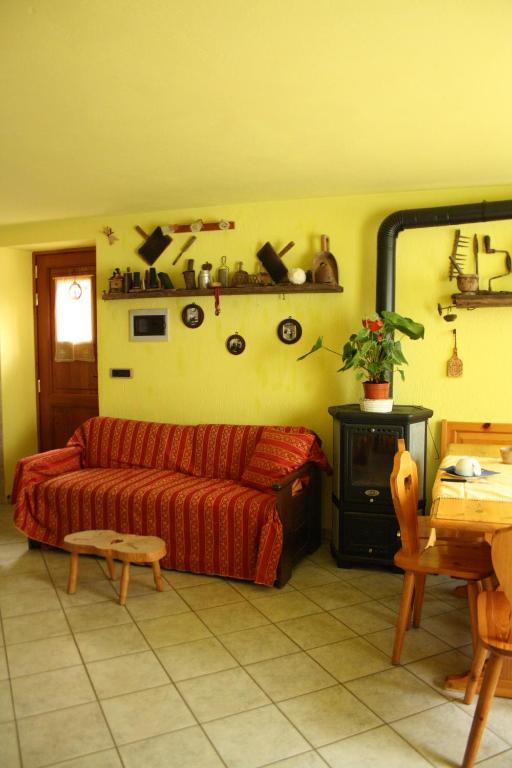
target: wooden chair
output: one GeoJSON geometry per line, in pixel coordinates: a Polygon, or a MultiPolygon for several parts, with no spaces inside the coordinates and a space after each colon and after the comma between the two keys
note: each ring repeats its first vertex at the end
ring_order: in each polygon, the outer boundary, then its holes
{"type": "Polygon", "coordinates": [[[512,527],[507,527],[495,533],[492,540],[492,561],[500,586],[497,591],[482,592],[478,597],[477,605],[478,643],[463,703],[470,704],[476,691],[488,652],[490,652],[466,749],[462,768],[471,768],[475,761],[505,657],[512,657],[512,527]]]}
{"type": "Polygon", "coordinates": [[[401,540],[401,548],[394,557],[395,565],[404,570],[404,580],[392,654],[392,664],[399,664],[405,634],[412,613],[414,627],[419,627],[425,588],[426,576],[430,574],[443,574],[466,581],[473,634],[473,641],[475,648],[477,639],[476,622],[476,604],[480,581],[489,578],[493,572],[490,549],[486,543],[466,543],[444,540],[427,549],[423,549],[420,542],[417,510],[418,502],[418,484],[417,467],[409,452],[404,450],[396,453],[390,483],[393,502],[400,528],[401,540]]]}

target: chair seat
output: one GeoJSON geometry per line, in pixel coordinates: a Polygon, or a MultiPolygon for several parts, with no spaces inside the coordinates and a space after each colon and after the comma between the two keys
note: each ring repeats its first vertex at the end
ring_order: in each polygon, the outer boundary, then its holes
{"type": "Polygon", "coordinates": [[[465,580],[479,580],[489,577],[494,573],[491,558],[491,548],[486,544],[452,544],[445,541],[415,554],[407,554],[401,549],[395,555],[394,559],[395,565],[404,570],[427,574],[442,574],[465,580]]]}

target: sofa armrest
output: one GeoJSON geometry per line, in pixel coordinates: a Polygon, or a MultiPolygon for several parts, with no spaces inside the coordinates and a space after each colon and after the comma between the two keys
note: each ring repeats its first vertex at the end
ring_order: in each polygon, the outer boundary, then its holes
{"type": "Polygon", "coordinates": [[[44,452],[23,458],[18,462],[16,467],[11,498],[14,504],[26,488],[54,476],[81,469],[82,465],[81,459],[82,455],[82,447],[75,445],[44,452]]]}
{"type": "Polygon", "coordinates": [[[310,461],[303,465],[303,466],[291,473],[281,478],[271,486],[273,491],[278,492],[289,486],[293,485],[293,482],[301,477],[310,473],[314,465],[310,461]]]}

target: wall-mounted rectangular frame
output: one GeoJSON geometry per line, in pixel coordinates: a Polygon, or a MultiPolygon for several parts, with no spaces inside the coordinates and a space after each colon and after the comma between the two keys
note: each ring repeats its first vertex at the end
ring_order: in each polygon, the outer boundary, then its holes
{"type": "Polygon", "coordinates": [[[144,310],[129,310],[129,335],[130,341],[168,341],[168,309],[146,309],[144,310]]]}

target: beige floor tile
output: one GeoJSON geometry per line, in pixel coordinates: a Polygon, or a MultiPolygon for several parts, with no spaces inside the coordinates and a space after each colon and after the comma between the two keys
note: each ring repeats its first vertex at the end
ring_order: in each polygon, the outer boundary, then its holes
{"type": "Polygon", "coordinates": [[[355,632],[362,635],[395,626],[397,618],[395,613],[377,601],[372,601],[331,610],[331,614],[340,621],[355,632]]]}
{"type": "MultiPolygon", "coordinates": [[[[43,557],[48,567],[51,573],[54,569],[65,569],[69,568],[70,554],[64,550],[55,548],[53,549],[42,550],[43,557]]],[[[92,561],[96,562],[96,558],[89,557],[84,555],[79,557],[85,562],[92,561]]]]}
{"type": "Polygon", "coordinates": [[[12,681],[14,701],[16,716],[20,718],[52,711],[87,703],[95,700],[94,692],[84,668],[80,665],[16,678],[12,681]]]}
{"type": "Polygon", "coordinates": [[[73,594],[68,594],[65,587],[57,588],[59,598],[64,608],[70,608],[84,605],[88,605],[105,601],[117,601],[118,597],[113,587],[113,583],[103,578],[98,580],[88,580],[83,582],[77,586],[77,591],[73,594]]]}
{"type": "Polygon", "coordinates": [[[271,587],[247,581],[233,579],[228,581],[232,587],[238,591],[242,596],[249,600],[256,599],[260,597],[271,597],[293,592],[294,588],[288,583],[282,587],[271,587]]]}
{"type": "Polygon", "coordinates": [[[355,636],[354,632],[334,617],[324,612],[322,612],[281,622],[277,625],[301,647],[305,649],[309,649],[355,636]]]}
{"type": "Polygon", "coordinates": [[[187,680],[177,684],[178,689],[197,719],[202,723],[262,706],[271,702],[268,698],[243,669],[239,667],[187,680]]]}
{"type": "Polygon", "coordinates": [[[172,570],[166,570],[162,569],[162,576],[170,585],[176,589],[194,586],[201,584],[210,584],[219,580],[219,577],[172,570]]]}
{"type": "Polygon", "coordinates": [[[84,632],[76,633],[75,638],[85,662],[89,662],[116,657],[148,649],[148,645],[143,636],[135,624],[124,624],[115,626],[84,632]]]}
{"type": "Polygon", "coordinates": [[[7,664],[6,653],[3,647],[0,650],[0,680],[8,679],[9,675],[7,664]]]}
{"type": "Polygon", "coordinates": [[[457,579],[450,579],[448,580],[444,580],[430,586],[426,590],[426,595],[436,598],[448,604],[454,608],[460,608],[465,604],[465,600],[455,594],[455,589],[460,586],[464,586],[465,582],[457,579]]]}
{"type": "Polygon", "coordinates": [[[338,581],[337,575],[319,566],[305,560],[296,566],[293,570],[292,576],[289,582],[290,586],[300,589],[322,585],[338,581]]]}
{"type": "Polygon", "coordinates": [[[387,725],[320,748],[320,753],[327,761],[330,768],[367,768],[372,765],[378,768],[394,768],[399,765],[408,768],[427,768],[432,765],[421,756],[387,725]]]}
{"type": "Polygon", "coordinates": [[[97,702],[83,705],[24,718],[18,721],[19,734],[24,768],[37,768],[109,748],[114,745],[101,711],[97,702]]]}
{"type": "Polygon", "coordinates": [[[97,694],[100,699],[111,697],[144,689],[169,684],[169,678],[162,666],[152,651],[144,651],[100,661],[91,662],[87,664],[87,669],[97,694]]]}
{"type": "Polygon", "coordinates": [[[115,626],[132,623],[132,619],[126,607],[122,606],[117,602],[109,600],[110,601],[97,603],[91,605],[79,606],[65,609],[66,615],[73,632],[77,632],[103,628],[110,626],[115,626]]]}
{"type": "Polygon", "coordinates": [[[6,768],[20,768],[21,764],[19,752],[17,732],[15,721],[0,724],[0,740],[2,756],[2,760],[6,768]]]}
{"type": "Polygon", "coordinates": [[[4,627],[5,639],[7,645],[16,643],[42,639],[62,635],[70,634],[70,629],[64,613],[61,609],[57,610],[19,616],[4,619],[3,623],[4,627]]]}
{"type": "Polygon", "coordinates": [[[141,766],[149,766],[153,768],[223,768],[224,765],[203,732],[198,726],[192,727],[148,739],[121,747],[120,750],[125,768],[141,768],[141,766]]]}
{"type": "Polygon", "coordinates": [[[247,665],[246,669],[261,687],[274,701],[278,701],[334,685],[336,681],[318,664],[305,653],[298,653],[279,658],[247,665]]]}
{"type": "Polygon", "coordinates": [[[271,705],[235,715],[205,724],[204,728],[215,747],[229,768],[258,768],[272,762],[304,752],[310,751],[310,746],[275,706],[271,705]]]}
{"type": "Polygon", "coordinates": [[[0,595],[0,611],[3,618],[7,618],[20,615],[60,609],[61,605],[57,596],[55,589],[46,589],[20,594],[12,594],[0,595]]]}
{"type": "Polygon", "coordinates": [[[46,567],[41,550],[33,549],[29,549],[26,540],[10,544],[3,544],[0,548],[0,574],[5,576],[11,574],[18,574],[37,571],[42,571],[46,572],[46,567]]]}
{"type": "Polygon", "coordinates": [[[315,752],[308,752],[269,764],[267,768],[327,768],[327,763],[315,752]]]}
{"type": "Polygon", "coordinates": [[[403,582],[403,577],[398,574],[394,574],[384,571],[370,573],[357,579],[354,583],[357,588],[374,599],[382,599],[402,592],[403,582]]]}
{"type": "Polygon", "coordinates": [[[361,701],[369,707],[383,720],[388,723],[445,703],[446,699],[426,684],[401,667],[391,669],[345,683],[346,687],[361,701]]]}
{"type": "Polygon", "coordinates": [[[195,720],[183,702],[175,687],[171,684],[103,700],[102,705],[104,713],[117,745],[124,744],[145,739],[195,724],[195,720]]]}
{"type": "Polygon", "coordinates": [[[386,655],[362,638],[356,638],[347,640],[310,650],[309,654],[325,669],[339,681],[342,682],[382,671],[391,666],[390,657],[386,655]]]}
{"type": "Polygon", "coordinates": [[[15,644],[7,647],[7,655],[11,678],[72,666],[81,665],[81,660],[74,639],[70,636],[59,636],[57,637],[15,644]]]}
{"type": "MultiPolygon", "coordinates": [[[[512,746],[512,701],[508,698],[504,698],[496,695],[493,699],[486,726],[489,729],[498,736],[510,746],[512,746]]],[[[460,699],[456,704],[464,712],[473,718],[479,697],[475,696],[473,703],[470,705],[465,705],[460,699]]]]}
{"type": "Polygon", "coordinates": [[[458,675],[466,673],[470,669],[471,663],[471,659],[459,650],[452,650],[426,658],[407,664],[407,669],[416,676],[431,686],[435,688],[446,697],[451,698],[462,698],[463,692],[445,689],[445,680],[448,675],[458,675]]]}
{"type": "MultiPolygon", "coordinates": [[[[448,703],[438,707],[434,708],[393,723],[392,727],[410,744],[434,765],[446,768],[461,764],[471,725],[471,716],[460,710],[455,703],[448,703]]],[[[482,760],[507,749],[508,745],[488,730],[485,730],[478,757],[482,760]]]]}
{"type": "Polygon", "coordinates": [[[173,590],[170,589],[161,593],[154,590],[150,593],[139,596],[131,596],[127,603],[127,607],[132,617],[137,621],[143,619],[162,617],[190,611],[190,609],[186,602],[173,590]]]}
{"type": "Polygon", "coordinates": [[[303,594],[295,591],[276,596],[251,600],[251,604],[273,622],[277,622],[318,612],[318,606],[303,594]]]}
{"type": "Polygon", "coordinates": [[[203,638],[212,635],[209,631],[194,613],[184,613],[176,615],[142,620],[138,622],[138,626],[152,647],[157,648],[163,647],[203,638]]]}
{"type": "Polygon", "coordinates": [[[117,750],[113,749],[109,749],[101,752],[96,752],[92,755],[88,755],[67,761],[59,763],[57,768],[122,768],[122,764],[119,756],[117,750]]]}
{"type": "Polygon", "coordinates": [[[22,595],[27,592],[32,591],[40,591],[47,589],[53,592],[54,588],[53,583],[48,573],[40,571],[17,574],[11,574],[4,576],[0,575],[0,593],[3,595],[11,594],[22,595]]]}
{"type": "Polygon", "coordinates": [[[6,680],[0,682],[0,724],[14,720],[14,712],[11,693],[11,686],[10,681],[6,680]]]}
{"type": "Polygon", "coordinates": [[[478,763],[478,768],[509,768],[512,764],[512,750],[509,750],[496,756],[478,763]]]}
{"type": "Polygon", "coordinates": [[[461,609],[444,613],[442,615],[430,617],[422,620],[422,627],[449,645],[455,647],[463,646],[471,642],[471,632],[469,616],[469,611],[467,606],[461,609]]]}
{"type": "MultiPolygon", "coordinates": [[[[416,629],[412,629],[406,632],[401,657],[401,664],[405,664],[450,650],[450,646],[420,627],[416,629]]],[[[369,634],[365,636],[368,641],[390,658],[393,646],[395,634],[395,628],[369,634]]]]}
{"type": "Polygon", "coordinates": [[[215,635],[219,635],[256,627],[262,625],[269,624],[269,621],[263,614],[247,601],[201,610],[197,614],[215,635]]]}
{"type": "MultiPolygon", "coordinates": [[[[130,568],[127,602],[139,596],[159,594],[156,589],[153,573],[149,568],[138,568],[133,565],[130,568]]],[[[117,595],[120,589],[120,580],[121,568],[119,563],[116,563],[117,573],[117,579],[111,583],[117,595]]],[[[164,580],[162,580],[162,591],[165,592],[171,589],[170,585],[164,580]]]]}
{"type": "Polygon", "coordinates": [[[300,651],[300,647],[293,642],[275,625],[268,624],[263,626],[223,635],[222,642],[241,664],[249,664],[300,651]]]}
{"type": "Polygon", "coordinates": [[[316,603],[317,605],[326,610],[332,610],[341,607],[368,601],[368,595],[361,591],[354,584],[341,581],[334,583],[303,590],[303,594],[316,603]]]}
{"type": "Polygon", "coordinates": [[[382,721],[354,696],[341,685],[332,687],[280,702],[279,707],[300,732],[315,748],[380,725],[382,721]]]}
{"type": "Polygon", "coordinates": [[[227,583],[219,581],[213,583],[194,586],[178,590],[179,596],[194,610],[220,606],[231,603],[235,603],[240,601],[240,593],[227,583]]]}
{"type": "Polygon", "coordinates": [[[158,649],[156,653],[162,664],[173,681],[177,682],[202,675],[208,674],[239,666],[236,660],[215,637],[209,637],[204,639],[158,649]]]}
{"type": "MultiPolygon", "coordinates": [[[[434,596],[427,594],[425,594],[422,610],[422,620],[432,616],[448,612],[453,610],[453,605],[434,596]]],[[[392,597],[378,601],[383,605],[396,614],[399,612],[400,600],[400,595],[395,595],[392,597]]]]}
{"type": "MultiPolygon", "coordinates": [[[[79,556],[78,567],[77,588],[80,588],[81,584],[88,581],[93,580],[105,579],[105,574],[95,558],[91,558],[79,556]]],[[[51,576],[55,584],[64,589],[67,587],[69,572],[69,557],[55,561],[50,561],[46,560],[51,576]]]]}

